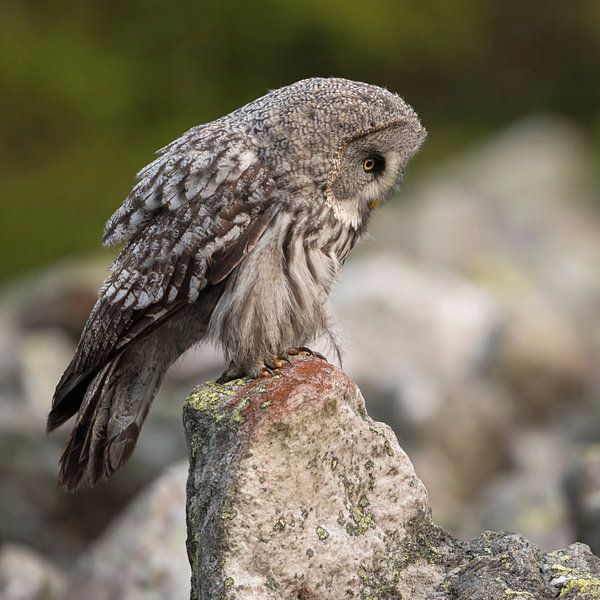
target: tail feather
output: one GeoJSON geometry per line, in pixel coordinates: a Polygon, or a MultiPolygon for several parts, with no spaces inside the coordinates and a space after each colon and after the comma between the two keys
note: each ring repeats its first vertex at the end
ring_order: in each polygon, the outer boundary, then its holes
{"type": "Polygon", "coordinates": [[[75,376],[74,371],[73,360],[59,382],[55,391],[53,405],[47,419],[46,431],[49,433],[63,424],[77,413],[83,401],[91,379],[94,375],[90,373],[75,376]]]}
{"type": "Polygon", "coordinates": [[[141,427],[164,375],[164,369],[136,368],[136,362],[126,355],[118,355],[94,377],[87,389],[73,430],[67,442],[60,460],[59,485],[73,492],[85,482],[92,486],[102,479],[107,479],[128,460],[135,446],[141,427]]]}
{"type": "Polygon", "coordinates": [[[74,427],[63,450],[60,461],[59,485],[71,491],[75,491],[81,484],[83,479],[87,472],[87,466],[92,433],[92,425],[106,398],[101,395],[111,367],[110,363],[104,367],[94,378],[85,391],[74,427]]]}

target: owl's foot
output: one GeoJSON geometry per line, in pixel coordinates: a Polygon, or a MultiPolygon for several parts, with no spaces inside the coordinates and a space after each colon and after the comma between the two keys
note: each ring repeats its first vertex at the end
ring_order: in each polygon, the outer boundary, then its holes
{"type": "Polygon", "coordinates": [[[291,348],[287,351],[287,355],[294,356],[304,354],[304,355],[313,356],[327,362],[327,358],[319,352],[314,351],[307,347],[303,346],[291,348]]]}
{"type": "Polygon", "coordinates": [[[265,360],[264,366],[260,372],[259,376],[263,378],[269,377],[274,375],[277,370],[281,369],[286,362],[290,366],[292,366],[292,362],[286,354],[282,354],[272,358],[272,360],[265,360]]]}
{"type": "Polygon", "coordinates": [[[281,354],[267,359],[260,365],[245,369],[238,366],[231,362],[229,366],[217,380],[217,383],[222,384],[226,383],[230,381],[244,377],[259,377],[264,378],[274,376],[276,372],[287,364],[292,367],[292,362],[287,354],[281,354]]]}

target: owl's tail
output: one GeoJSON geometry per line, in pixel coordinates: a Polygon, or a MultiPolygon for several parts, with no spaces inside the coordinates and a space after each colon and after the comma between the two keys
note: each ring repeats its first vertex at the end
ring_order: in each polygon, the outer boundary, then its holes
{"type": "Polygon", "coordinates": [[[60,471],[59,484],[73,492],[86,480],[91,486],[101,479],[107,479],[128,460],[135,446],[141,427],[164,376],[168,366],[149,361],[147,356],[129,351],[119,355],[102,367],[89,383],[82,399],[74,428],[68,439],[60,460],[60,471]]]}

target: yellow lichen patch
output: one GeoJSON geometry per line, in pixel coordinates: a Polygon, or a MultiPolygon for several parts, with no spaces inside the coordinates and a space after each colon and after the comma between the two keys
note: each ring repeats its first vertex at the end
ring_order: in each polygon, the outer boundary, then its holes
{"type": "Polygon", "coordinates": [[[589,598],[600,598],[600,579],[598,578],[581,577],[571,579],[562,587],[559,598],[563,598],[570,592],[575,592],[583,594],[587,594],[589,598]]]}
{"type": "Polygon", "coordinates": [[[245,396],[236,406],[233,410],[231,414],[232,415],[232,419],[235,423],[240,424],[244,422],[245,420],[242,414],[243,411],[249,403],[249,399],[245,396]]]}

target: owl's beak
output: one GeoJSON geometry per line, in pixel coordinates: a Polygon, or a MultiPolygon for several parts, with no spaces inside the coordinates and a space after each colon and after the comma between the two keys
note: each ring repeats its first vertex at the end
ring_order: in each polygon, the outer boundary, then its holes
{"type": "Polygon", "coordinates": [[[381,200],[378,198],[376,198],[369,203],[369,207],[372,209],[378,209],[381,204],[381,200]]]}

